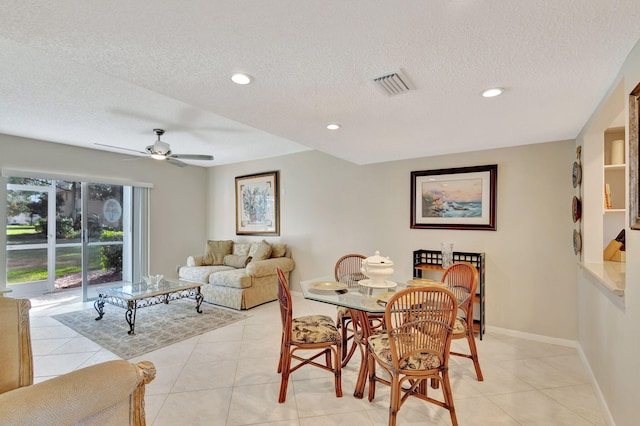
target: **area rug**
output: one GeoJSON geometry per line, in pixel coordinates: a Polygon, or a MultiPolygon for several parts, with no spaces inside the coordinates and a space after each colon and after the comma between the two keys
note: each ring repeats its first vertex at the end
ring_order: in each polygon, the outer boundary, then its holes
{"type": "Polygon", "coordinates": [[[125,309],[106,303],[104,307],[105,314],[101,320],[94,320],[98,315],[94,308],[51,316],[55,319],[122,358],[129,359],[180,341],[233,323],[244,319],[248,316],[233,310],[205,303],[201,305],[202,314],[198,314],[195,309],[196,301],[189,299],[172,300],[169,304],[160,304],[138,309],[135,324],[135,335],[128,335],[129,326],[125,319],[125,309]]]}

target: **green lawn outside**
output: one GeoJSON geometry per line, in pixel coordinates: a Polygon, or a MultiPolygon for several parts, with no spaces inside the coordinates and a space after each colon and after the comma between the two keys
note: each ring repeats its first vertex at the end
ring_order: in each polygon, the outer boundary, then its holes
{"type": "Polygon", "coordinates": [[[29,225],[7,225],[6,234],[7,235],[13,235],[32,234],[36,233],[35,226],[29,225]]]}
{"type": "MultiPolygon", "coordinates": [[[[47,249],[28,249],[26,250],[15,250],[7,251],[7,284],[14,284],[26,282],[47,280],[47,249]]],[[[70,274],[82,272],[81,255],[81,247],[56,247],[56,266],[55,279],[70,274]]],[[[7,234],[7,244],[16,245],[34,243],[46,243],[46,237],[36,232],[34,226],[24,225],[8,225],[6,230],[7,234]]],[[[101,261],[101,247],[91,246],[89,250],[89,271],[102,270],[101,261]]],[[[78,242],[75,240],[67,240],[67,242],[78,242]]]]}
{"type": "MultiPolygon", "coordinates": [[[[13,284],[25,282],[47,280],[47,268],[46,249],[34,249],[32,250],[16,250],[7,252],[7,284],[13,284]]],[[[56,250],[56,270],[55,277],[58,278],[68,274],[81,272],[82,268],[81,261],[81,247],[58,247],[56,250]]],[[[100,255],[100,247],[89,247],[89,270],[101,270],[100,255]]]]}
{"type": "Polygon", "coordinates": [[[11,245],[34,244],[42,244],[47,242],[46,236],[36,231],[34,226],[24,225],[8,225],[6,229],[7,240],[7,244],[11,245]]]}

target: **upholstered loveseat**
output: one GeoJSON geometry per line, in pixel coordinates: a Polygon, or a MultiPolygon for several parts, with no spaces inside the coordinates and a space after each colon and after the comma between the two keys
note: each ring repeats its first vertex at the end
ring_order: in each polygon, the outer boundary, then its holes
{"type": "Polygon", "coordinates": [[[188,256],[187,265],[179,267],[178,274],[180,279],[204,284],[201,289],[205,301],[215,304],[239,310],[248,309],[277,299],[278,289],[278,282],[276,272],[276,267],[281,268],[287,277],[294,267],[290,252],[285,244],[271,244],[265,241],[250,243],[239,243],[232,240],[215,241],[210,239],[205,246],[205,253],[200,256],[188,256]]]}

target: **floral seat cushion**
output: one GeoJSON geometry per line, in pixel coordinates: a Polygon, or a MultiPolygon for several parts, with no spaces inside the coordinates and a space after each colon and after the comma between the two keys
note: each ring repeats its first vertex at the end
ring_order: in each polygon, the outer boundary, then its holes
{"type": "Polygon", "coordinates": [[[350,312],[348,308],[340,306],[337,307],[337,312],[338,318],[350,318],[350,312]]]}
{"type": "MultiPolygon", "coordinates": [[[[436,355],[432,353],[417,353],[404,360],[400,364],[400,368],[407,370],[428,370],[440,367],[441,363],[440,358],[436,355]]],[[[389,336],[385,334],[372,335],[368,340],[369,347],[379,359],[385,362],[390,366],[392,366],[392,358],[389,340],[389,336]]]]}
{"type": "Polygon", "coordinates": [[[466,334],[467,328],[467,324],[465,319],[461,317],[457,317],[453,328],[453,334],[456,335],[462,334],[466,334]]]}
{"type": "Polygon", "coordinates": [[[333,321],[329,316],[323,315],[312,315],[308,316],[300,317],[292,319],[292,341],[300,343],[310,343],[331,342],[340,341],[341,337],[333,321]]]}

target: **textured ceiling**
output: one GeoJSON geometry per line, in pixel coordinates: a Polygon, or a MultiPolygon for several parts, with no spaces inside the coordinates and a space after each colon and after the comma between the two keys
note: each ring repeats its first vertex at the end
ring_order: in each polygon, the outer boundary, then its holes
{"type": "Polygon", "coordinates": [[[214,162],[188,162],[205,167],[314,149],[360,164],[574,138],[613,82],[622,63],[640,37],[640,0],[432,0],[426,1],[338,0],[188,1],[112,0],[0,1],[0,133],[100,149],[99,143],[141,150],[155,140],[152,128],[163,128],[174,153],[215,155],[214,162]],[[384,96],[371,79],[401,69],[407,74],[415,90],[393,97],[384,96]],[[254,77],[253,85],[239,86],[230,81],[231,73],[245,71],[254,77]],[[483,99],[479,92],[495,85],[507,89],[499,98],[483,99]],[[331,122],[341,123],[341,130],[331,132],[324,127],[331,122]]]}

